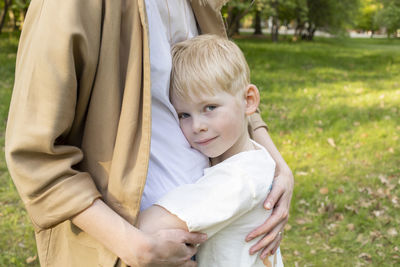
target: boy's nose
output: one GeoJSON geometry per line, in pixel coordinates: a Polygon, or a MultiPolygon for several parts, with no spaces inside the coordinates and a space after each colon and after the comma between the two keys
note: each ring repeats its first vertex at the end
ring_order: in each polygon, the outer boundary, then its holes
{"type": "Polygon", "coordinates": [[[198,133],[203,131],[207,131],[208,129],[207,124],[200,118],[193,118],[193,126],[192,124],[193,131],[194,133],[198,133]]]}

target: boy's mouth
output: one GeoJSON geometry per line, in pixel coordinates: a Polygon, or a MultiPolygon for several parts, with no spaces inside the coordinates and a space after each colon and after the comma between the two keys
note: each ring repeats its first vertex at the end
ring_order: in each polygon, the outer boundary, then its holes
{"type": "Polygon", "coordinates": [[[199,140],[200,141],[195,141],[196,144],[202,146],[207,145],[217,138],[218,136],[210,138],[199,140]]]}

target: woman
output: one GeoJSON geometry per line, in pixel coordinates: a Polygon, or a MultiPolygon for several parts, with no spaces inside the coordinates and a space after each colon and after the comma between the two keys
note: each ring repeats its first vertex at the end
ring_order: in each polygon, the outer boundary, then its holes
{"type": "MultiPolygon", "coordinates": [[[[32,0],[21,37],[17,61],[16,76],[6,135],[6,154],[9,170],[34,224],[41,266],[110,266],[127,264],[134,266],[196,266],[190,258],[196,251],[195,247],[186,245],[204,242],[202,235],[175,230],[161,231],[151,235],[145,234],[134,227],[142,198],[160,190],[151,188],[155,180],[150,174],[158,162],[156,133],[167,134],[163,128],[156,129],[159,114],[166,114],[156,110],[157,94],[153,91],[159,79],[152,77],[162,59],[153,56],[154,39],[151,21],[158,16],[150,14],[150,10],[159,12],[163,19],[158,27],[171,43],[178,28],[174,28],[177,13],[171,14],[170,5],[186,13],[182,25],[193,29],[194,22],[190,19],[195,17],[201,33],[225,34],[223,19],[218,11],[223,1],[210,1],[204,6],[201,0],[185,1],[143,1],[88,0],[54,1],[32,0]],[[153,6],[154,2],[163,6],[153,6]]],[[[263,253],[269,252],[279,245],[282,229],[286,222],[293,186],[293,179],[290,171],[273,144],[259,117],[255,117],[252,122],[254,139],[264,145],[273,156],[278,166],[274,187],[266,202],[275,207],[274,215],[248,237],[266,235],[251,252],[265,248],[263,253]]],[[[164,155],[163,162],[157,166],[169,166],[168,157],[164,155]]],[[[169,106],[164,101],[158,108],[162,110],[169,106]]],[[[164,69],[161,76],[165,76],[169,69],[164,69]]],[[[172,171],[167,179],[176,177],[172,171]]],[[[184,36],[197,35],[188,31],[184,36]]],[[[182,179],[178,177],[174,183],[181,183],[182,179]]]]}

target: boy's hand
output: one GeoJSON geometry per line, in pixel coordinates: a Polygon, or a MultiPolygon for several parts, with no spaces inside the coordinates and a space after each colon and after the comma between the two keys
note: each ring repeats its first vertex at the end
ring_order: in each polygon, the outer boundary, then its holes
{"type": "Polygon", "coordinates": [[[266,220],[264,224],[260,226],[252,232],[246,237],[246,241],[249,241],[261,235],[265,236],[257,242],[250,250],[250,255],[262,250],[260,258],[264,258],[270,254],[274,254],[279,246],[281,240],[284,227],[288,221],[290,204],[292,196],[294,183],[292,172],[289,169],[284,172],[278,172],[274,179],[273,185],[272,189],[264,203],[264,207],[269,210],[273,208],[272,215],[266,220]]]}
{"type": "Polygon", "coordinates": [[[191,233],[178,229],[163,229],[149,235],[144,244],[141,244],[139,248],[133,248],[137,251],[131,253],[126,257],[121,259],[130,266],[141,266],[152,267],[161,266],[170,267],[174,266],[193,267],[197,266],[196,262],[191,260],[192,256],[197,252],[197,248],[196,244],[200,244],[206,240],[206,236],[202,234],[191,233]]]}

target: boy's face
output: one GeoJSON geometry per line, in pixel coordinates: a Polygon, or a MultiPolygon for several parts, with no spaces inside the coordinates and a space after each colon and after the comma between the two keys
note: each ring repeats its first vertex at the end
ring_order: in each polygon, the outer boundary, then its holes
{"type": "Polygon", "coordinates": [[[191,146],[210,158],[220,157],[221,161],[239,152],[244,138],[248,138],[247,134],[247,124],[245,110],[246,105],[244,95],[241,99],[238,93],[237,97],[219,89],[214,95],[205,93],[193,100],[188,101],[177,97],[171,99],[174,106],[178,114],[181,129],[191,146]]]}

